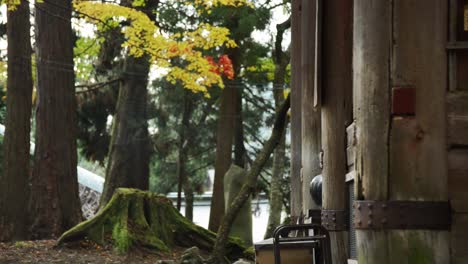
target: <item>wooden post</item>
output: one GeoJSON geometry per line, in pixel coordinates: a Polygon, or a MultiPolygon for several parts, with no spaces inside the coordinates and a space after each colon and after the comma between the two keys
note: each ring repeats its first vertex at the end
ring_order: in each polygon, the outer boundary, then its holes
{"type": "Polygon", "coordinates": [[[291,219],[294,223],[300,214],[302,209],[302,190],[300,174],[302,165],[301,164],[301,39],[300,41],[301,33],[300,29],[301,19],[301,0],[292,0],[291,35],[291,90],[291,134],[291,174],[290,178],[291,184],[291,219]]]}
{"type": "MultiPolygon", "coordinates": [[[[447,201],[447,167],[445,95],[447,88],[447,57],[445,49],[447,37],[447,2],[436,0],[421,1],[413,0],[374,1],[370,0],[355,1],[354,16],[354,34],[353,45],[354,87],[356,94],[355,114],[357,129],[357,149],[356,158],[358,199],[369,200],[378,200],[447,201]],[[412,100],[399,100],[396,91],[403,88],[413,90],[414,96],[412,100]],[[398,108],[414,110],[401,116],[398,108]]],[[[385,229],[387,230],[357,230],[358,263],[449,263],[449,244],[447,231],[423,230],[385,229]]]]}
{"type": "MultiPolygon", "coordinates": [[[[432,0],[421,1],[413,0],[393,0],[393,40],[395,44],[392,66],[393,71],[391,75],[393,90],[403,87],[410,87],[414,89],[415,99],[415,117],[393,117],[392,122],[390,139],[389,200],[448,201],[447,170],[446,101],[447,79],[447,55],[446,50],[448,22],[448,7],[447,1],[432,0]]],[[[416,231],[390,231],[389,236],[389,255],[396,256],[391,263],[449,263],[449,240],[447,231],[418,230],[416,231]]],[[[392,104],[397,105],[398,101],[392,104]]]]}
{"type": "Polygon", "coordinates": [[[308,209],[314,209],[318,207],[313,201],[310,194],[309,187],[310,182],[313,177],[321,173],[320,164],[321,141],[320,132],[320,112],[319,107],[314,107],[315,62],[315,52],[316,44],[315,46],[316,28],[316,11],[317,4],[316,0],[302,0],[301,31],[301,49],[302,53],[301,74],[302,91],[301,92],[302,100],[301,104],[302,112],[302,170],[301,174],[302,182],[303,208],[305,214],[308,209]]]}
{"type": "MultiPolygon", "coordinates": [[[[323,200],[323,210],[346,210],[346,193],[345,178],[346,170],[345,121],[347,117],[345,101],[345,96],[352,88],[352,0],[329,0],[324,2],[323,10],[322,39],[318,41],[322,42],[322,103],[321,107],[322,117],[322,143],[324,155],[323,160],[323,190],[322,194],[323,200]]],[[[333,263],[347,263],[348,249],[347,231],[341,228],[329,228],[330,233],[333,263]]]]}
{"type": "MultiPolygon", "coordinates": [[[[353,45],[353,87],[355,94],[354,111],[357,133],[356,131],[357,142],[355,168],[356,166],[355,191],[356,199],[381,200],[387,200],[388,196],[388,144],[390,111],[389,99],[390,85],[389,73],[391,53],[391,0],[359,0],[354,2],[353,45]]],[[[391,259],[388,253],[387,231],[369,231],[357,230],[356,234],[357,238],[358,260],[359,264],[372,263],[391,263],[391,259]]]]}

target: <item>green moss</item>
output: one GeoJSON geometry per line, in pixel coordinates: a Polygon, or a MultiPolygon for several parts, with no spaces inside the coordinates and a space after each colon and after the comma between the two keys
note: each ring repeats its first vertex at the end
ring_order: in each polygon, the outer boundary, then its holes
{"type": "Polygon", "coordinates": [[[436,263],[434,252],[425,240],[421,232],[422,231],[408,230],[403,231],[391,231],[387,233],[387,236],[381,236],[375,237],[367,236],[366,247],[359,247],[358,252],[358,262],[361,264],[373,263],[377,260],[388,260],[381,263],[399,263],[422,264],[429,264],[436,263]]]}
{"type": "Polygon", "coordinates": [[[112,237],[114,241],[115,250],[120,253],[123,253],[128,252],[132,244],[132,241],[130,235],[129,237],[128,229],[119,225],[115,225],[112,233],[112,237]]]}
{"type": "MultiPolygon", "coordinates": [[[[117,252],[124,253],[135,247],[142,247],[161,252],[168,252],[170,248],[175,246],[184,247],[196,246],[204,250],[211,250],[214,245],[216,234],[194,224],[184,217],[175,209],[170,200],[163,196],[148,192],[132,189],[117,189],[110,201],[94,218],[79,224],[62,235],[58,242],[60,244],[71,241],[86,239],[92,240],[100,244],[112,244],[117,252]]],[[[233,260],[242,257],[252,258],[252,254],[244,255],[245,247],[240,239],[230,239],[227,248],[227,257],[233,260]]]]}
{"type": "Polygon", "coordinates": [[[409,245],[409,263],[420,264],[428,264],[435,263],[434,252],[427,246],[427,242],[424,241],[419,238],[416,234],[412,232],[409,235],[408,241],[409,245]]]}

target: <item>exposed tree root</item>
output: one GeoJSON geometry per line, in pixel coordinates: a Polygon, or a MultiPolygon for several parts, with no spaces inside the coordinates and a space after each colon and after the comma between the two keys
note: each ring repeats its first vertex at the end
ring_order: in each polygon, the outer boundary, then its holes
{"type": "MultiPolygon", "coordinates": [[[[117,189],[109,203],[93,218],[79,224],[63,234],[58,241],[59,245],[64,243],[88,239],[103,245],[110,244],[119,252],[124,253],[128,251],[133,247],[140,247],[156,251],[167,252],[174,246],[187,247],[195,246],[203,250],[213,250],[216,234],[194,224],[185,218],[175,209],[170,200],[163,196],[134,189],[117,189]]],[[[226,257],[232,260],[242,257],[246,257],[245,248],[241,240],[230,238],[227,246],[226,257]]]]}

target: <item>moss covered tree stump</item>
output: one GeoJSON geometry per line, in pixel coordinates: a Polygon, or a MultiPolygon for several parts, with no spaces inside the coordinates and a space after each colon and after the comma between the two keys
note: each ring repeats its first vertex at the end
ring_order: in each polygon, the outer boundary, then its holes
{"type": "MultiPolygon", "coordinates": [[[[173,246],[186,247],[195,246],[204,250],[213,250],[216,234],[192,223],[179,213],[168,198],[157,194],[138,190],[121,188],[116,190],[113,196],[107,205],[93,218],[79,224],[63,234],[58,240],[58,244],[83,240],[90,240],[102,245],[111,244],[119,253],[125,253],[133,247],[139,247],[167,253],[173,246]]],[[[232,260],[241,257],[249,257],[241,240],[230,239],[228,244],[226,257],[232,260]]]]}

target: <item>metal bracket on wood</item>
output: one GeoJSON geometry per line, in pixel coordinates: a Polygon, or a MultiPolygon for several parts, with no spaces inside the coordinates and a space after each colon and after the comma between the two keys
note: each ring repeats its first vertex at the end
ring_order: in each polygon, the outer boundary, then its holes
{"type": "Polygon", "coordinates": [[[411,229],[434,230],[448,230],[450,227],[450,207],[449,202],[441,201],[383,201],[363,200],[361,201],[355,201],[353,205],[353,221],[355,229],[411,229]]]}
{"type": "Polygon", "coordinates": [[[327,230],[332,231],[343,231],[347,230],[348,224],[348,215],[346,211],[344,210],[334,210],[322,209],[321,218],[321,225],[324,226],[327,230]]]}

